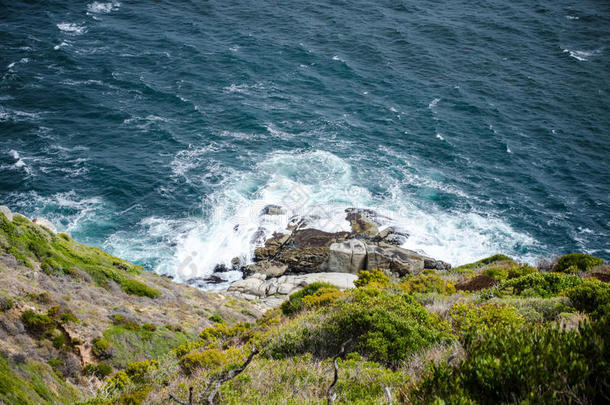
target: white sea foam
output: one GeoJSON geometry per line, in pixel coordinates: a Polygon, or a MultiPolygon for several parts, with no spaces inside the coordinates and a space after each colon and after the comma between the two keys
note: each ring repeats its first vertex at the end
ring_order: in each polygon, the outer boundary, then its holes
{"type": "Polygon", "coordinates": [[[569,56],[580,61],[586,61],[598,51],[584,51],[574,50],[564,49],[563,52],[565,53],[569,53],[569,56]]]}
{"type": "Polygon", "coordinates": [[[579,17],[577,16],[566,15],[566,18],[570,20],[579,20],[579,17]]]}
{"type": "Polygon", "coordinates": [[[98,2],[93,2],[93,3],[87,5],[87,10],[92,13],[101,14],[106,14],[112,12],[110,11],[115,11],[119,8],[120,4],[119,2],[110,2],[106,3],[98,2]]]}
{"type": "Polygon", "coordinates": [[[345,62],[345,60],[336,55],[335,54],[332,58],[332,60],[336,61],[345,62]]]}
{"type": "Polygon", "coordinates": [[[85,26],[80,26],[76,24],[72,23],[59,23],[61,24],[57,24],[58,29],[64,32],[66,32],[76,34],[81,34],[85,32],[86,28],[85,26]]]}
{"type": "Polygon", "coordinates": [[[439,98],[435,98],[429,103],[428,107],[429,109],[433,109],[438,103],[441,99],[439,98]]]}
{"type": "MultiPolygon", "coordinates": [[[[146,241],[156,241],[162,236],[170,243],[164,248],[156,272],[171,275],[182,281],[194,277],[205,277],[211,274],[215,265],[222,263],[230,267],[231,259],[236,256],[247,262],[252,260],[253,249],[274,232],[284,232],[292,215],[306,216],[310,227],[332,232],[349,229],[344,210],[348,207],[373,208],[380,216],[382,226],[391,226],[410,234],[404,246],[450,262],[455,265],[475,260],[495,252],[504,252],[515,255],[519,247],[535,245],[535,241],[527,235],[517,232],[501,219],[489,214],[470,212],[445,212],[430,205],[420,206],[404,185],[409,183],[428,184],[429,189],[447,192],[450,188],[430,179],[424,182],[416,175],[410,175],[407,161],[400,178],[381,169],[369,176],[375,187],[385,186],[385,192],[373,194],[349,162],[329,152],[317,150],[301,150],[292,152],[272,152],[246,172],[230,170],[214,192],[194,204],[190,214],[180,219],[149,217],[141,225],[146,241]],[[286,208],[286,214],[275,216],[260,215],[263,208],[271,203],[286,208]]],[[[202,160],[211,158],[213,145],[203,148],[191,148],[178,155],[172,165],[173,172],[182,176],[194,175],[202,160]]],[[[132,259],[146,250],[144,242],[138,242],[136,250],[141,253],[125,254],[132,259]]],[[[118,247],[131,245],[117,236],[112,244],[118,247]]],[[[232,279],[239,277],[239,273],[226,275],[232,279]]],[[[518,257],[526,261],[534,258],[518,257]]]]}
{"type": "Polygon", "coordinates": [[[436,135],[436,139],[437,137],[438,139],[443,141],[444,140],[446,139],[439,133],[437,133],[436,135]]]}

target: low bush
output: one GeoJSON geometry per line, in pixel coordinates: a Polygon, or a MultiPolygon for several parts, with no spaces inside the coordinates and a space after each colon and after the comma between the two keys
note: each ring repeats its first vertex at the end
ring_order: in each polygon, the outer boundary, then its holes
{"type": "Polygon", "coordinates": [[[21,319],[25,327],[31,334],[39,337],[49,333],[55,329],[57,324],[53,319],[46,315],[42,314],[37,314],[31,310],[26,310],[21,314],[21,319]]]}
{"type": "Polygon", "coordinates": [[[322,288],[338,290],[338,288],[329,283],[321,282],[316,282],[311,284],[310,284],[301,290],[296,292],[291,295],[288,300],[281,304],[281,309],[284,315],[290,316],[302,311],[304,307],[303,302],[303,298],[307,296],[315,293],[322,288]]]}
{"type": "Polygon", "coordinates": [[[555,272],[572,273],[588,271],[595,267],[603,264],[603,259],[582,253],[571,253],[563,256],[559,259],[554,269],[555,272]]]}
{"type": "Polygon", "coordinates": [[[342,296],[343,296],[343,292],[335,288],[321,288],[314,293],[310,295],[303,297],[302,302],[304,307],[308,309],[313,308],[318,308],[326,306],[334,302],[342,296]]]}
{"type": "Polygon", "coordinates": [[[605,315],[610,315],[610,285],[593,279],[585,281],[580,285],[566,291],[566,295],[570,298],[573,306],[580,311],[588,313],[594,318],[599,318],[605,315]]]}
{"type": "Polygon", "coordinates": [[[465,335],[471,333],[511,326],[519,326],[524,324],[524,318],[517,312],[515,308],[507,305],[497,305],[488,303],[478,306],[471,306],[464,304],[457,304],[452,307],[450,311],[451,320],[454,328],[458,334],[465,335]]]}
{"type": "Polygon", "coordinates": [[[156,360],[146,360],[146,361],[130,363],[125,371],[125,373],[130,377],[131,381],[137,384],[142,384],[146,383],[149,379],[151,373],[159,368],[159,362],[156,360]]]}
{"type": "Polygon", "coordinates": [[[266,352],[270,357],[280,358],[309,352],[322,357],[328,357],[336,354],[342,344],[351,339],[347,351],[355,351],[371,360],[388,365],[395,365],[422,349],[436,343],[451,340],[450,326],[436,315],[429,313],[412,296],[402,293],[394,293],[373,287],[361,287],[349,293],[342,299],[315,313],[305,313],[270,333],[268,337],[266,352]]]}
{"type": "Polygon", "coordinates": [[[452,284],[447,282],[437,275],[422,275],[413,277],[399,284],[399,286],[406,294],[423,293],[437,293],[446,295],[450,295],[456,292],[456,287],[452,284]]]}
{"type": "Polygon", "coordinates": [[[90,364],[86,364],[83,370],[84,374],[88,375],[92,375],[102,380],[112,373],[112,367],[104,363],[100,363],[96,364],[88,363],[90,364]]]}
{"type": "Polygon", "coordinates": [[[113,349],[112,345],[109,341],[102,337],[93,339],[92,344],[92,351],[95,356],[101,359],[107,359],[112,357],[113,353],[113,349]]]}
{"type": "Polygon", "coordinates": [[[609,353],[600,332],[604,328],[586,323],[578,330],[569,331],[547,326],[522,327],[506,326],[469,335],[465,342],[466,356],[455,369],[444,363],[433,366],[432,370],[409,396],[410,403],[477,403],[486,404],[511,403],[605,403],[610,374],[607,361],[609,353]]]}
{"type": "Polygon", "coordinates": [[[390,279],[384,273],[381,269],[374,269],[370,270],[363,270],[359,271],[358,275],[358,279],[353,282],[356,287],[361,287],[371,285],[382,286],[386,286],[390,284],[390,279]]]}
{"type": "Polygon", "coordinates": [[[156,298],[161,294],[159,290],[154,289],[143,283],[136,280],[130,279],[124,279],[121,284],[122,289],[128,294],[146,297],[152,298],[156,298]]]}
{"type": "Polygon", "coordinates": [[[514,295],[534,297],[550,297],[555,296],[564,291],[575,286],[580,285],[583,281],[580,277],[576,276],[559,273],[533,273],[527,275],[506,281],[499,286],[499,291],[506,291],[511,290],[514,295]]]}
{"type": "Polygon", "coordinates": [[[14,307],[14,302],[10,298],[4,297],[0,297],[0,312],[4,312],[8,311],[14,307]]]}
{"type": "Polygon", "coordinates": [[[180,358],[179,363],[184,373],[189,374],[200,368],[209,370],[214,369],[226,363],[226,356],[222,351],[215,349],[209,349],[201,352],[192,352],[186,354],[180,358]]]}
{"type": "Polygon", "coordinates": [[[482,259],[476,262],[466,264],[458,266],[452,269],[452,271],[460,273],[465,271],[467,269],[474,269],[482,267],[489,265],[493,263],[502,262],[509,262],[514,263],[513,259],[505,255],[501,254],[498,254],[482,259]]]}

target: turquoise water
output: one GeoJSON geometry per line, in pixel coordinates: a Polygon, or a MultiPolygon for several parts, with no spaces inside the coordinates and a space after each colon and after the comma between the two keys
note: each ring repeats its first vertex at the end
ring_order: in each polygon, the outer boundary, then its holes
{"type": "Polygon", "coordinates": [[[228,263],[236,255],[248,260],[261,237],[284,227],[293,213],[309,216],[311,225],[329,230],[346,229],[343,210],[350,206],[373,207],[383,216],[382,221],[410,234],[404,245],[458,265],[500,251],[533,263],[542,255],[584,251],[609,259],[610,211],[608,158],[610,151],[610,5],[595,1],[489,1],[373,1],[255,2],[240,1],[128,2],[15,2],[0,7],[0,202],[29,216],[44,216],[82,242],[95,244],[157,272],[175,275],[179,264],[194,263],[192,275],[208,275],[216,263],[228,263]],[[261,208],[270,203],[283,205],[289,212],[281,217],[259,216],[261,208]]]}

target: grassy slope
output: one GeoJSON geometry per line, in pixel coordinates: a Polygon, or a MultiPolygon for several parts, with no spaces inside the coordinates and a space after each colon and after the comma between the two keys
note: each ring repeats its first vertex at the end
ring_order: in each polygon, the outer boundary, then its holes
{"type": "Polygon", "coordinates": [[[254,320],[260,313],[246,302],[198,290],[172,282],[95,248],[78,243],[65,234],[57,235],[19,215],[10,221],[0,212],[0,403],[14,404],[64,403],[69,404],[84,400],[102,386],[105,373],[115,374],[132,362],[162,359],[173,348],[196,338],[199,332],[212,324],[208,317],[221,317],[229,322],[254,320]],[[98,350],[104,344],[95,345],[96,340],[106,344],[105,350],[98,350]]]}

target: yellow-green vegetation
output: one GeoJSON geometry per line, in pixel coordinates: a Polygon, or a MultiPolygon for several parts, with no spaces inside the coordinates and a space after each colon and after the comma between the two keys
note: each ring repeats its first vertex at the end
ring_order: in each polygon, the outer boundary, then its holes
{"type": "Polygon", "coordinates": [[[336,403],[349,404],[387,403],[385,386],[396,403],[496,403],[603,402],[610,376],[608,369],[608,319],[610,294],[607,284],[562,273],[544,273],[500,255],[470,267],[472,273],[481,274],[490,269],[506,270],[494,292],[456,292],[453,284],[461,278],[452,271],[431,272],[392,283],[380,270],[360,273],[356,289],[342,292],[329,285],[314,284],[292,295],[280,309],[270,311],[255,325],[227,325],[221,322],[201,332],[199,340],[181,346],[174,351],[179,366],[168,386],[153,386],[146,400],[152,403],[162,403],[169,393],[185,399],[191,386],[198,398],[216,376],[240,364],[254,344],[260,353],[245,371],[223,385],[219,395],[219,404],[253,403],[322,403],[332,376],[332,359],[344,342],[347,354],[338,360],[339,375],[336,403]],[[578,311],[584,322],[569,330],[558,326],[563,314],[578,311]],[[443,302],[448,308],[443,317],[429,311],[419,302],[443,302]]]}
{"type": "Polygon", "coordinates": [[[140,268],[106,253],[98,248],[86,246],[75,241],[65,234],[56,235],[45,228],[37,225],[22,216],[15,216],[13,221],[9,221],[4,214],[0,213],[0,253],[10,254],[20,263],[33,269],[36,263],[40,263],[41,270],[47,274],[79,277],[80,272],[85,272],[100,286],[107,287],[111,281],[121,286],[122,290],[129,294],[154,298],[160,295],[159,291],[131,277],[142,272],[140,268]]]}
{"type": "Polygon", "coordinates": [[[27,361],[21,364],[10,364],[9,360],[0,354],[0,403],[22,405],[49,403],[63,403],[67,404],[74,403],[78,397],[78,393],[74,387],[58,376],[51,365],[44,364],[32,361],[27,361]]]}
{"type": "Polygon", "coordinates": [[[438,293],[446,295],[450,295],[456,292],[455,286],[452,283],[448,282],[438,275],[431,274],[429,275],[422,275],[409,278],[405,281],[399,284],[400,288],[406,293],[411,294],[438,293]]]}
{"type": "MultiPolygon", "coordinates": [[[[334,372],[333,358],[344,348],[346,352],[337,358],[338,376],[335,404],[388,404],[387,391],[393,403],[436,404],[557,403],[605,403],[610,382],[610,288],[569,260],[567,268],[575,266],[580,270],[545,272],[498,254],[457,269],[430,271],[392,281],[382,269],[360,272],[354,289],[343,291],[327,283],[314,283],[291,295],[279,308],[270,310],[255,322],[236,322],[223,307],[193,309],[206,322],[193,333],[171,325],[175,320],[158,321],[148,313],[138,319],[139,309],[124,310],[120,308],[106,315],[106,325],[86,340],[94,355],[81,373],[101,379],[98,395],[82,404],[168,404],[170,393],[186,403],[191,386],[197,404],[217,380],[240,368],[251,353],[257,353],[244,371],[222,384],[215,401],[220,404],[269,403],[296,404],[323,404],[334,372]],[[484,291],[456,291],[454,286],[482,273],[500,283],[484,291]]],[[[77,403],[73,388],[60,377],[65,358],[56,357],[42,363],[14,363],[11,356],[0,357],[0,403],[77,403]]],[[[67,329],[83,327],[86,317],[38,291],[27,298],[27,306],[18,310],[7,304],[2,316],[13,314],[42,345],[62,347],[58,354],[76,346],[65,339],[67,329]]],[[[35,266],[39,257],[23,256],[35,266]]],[[[226,302],[238,306],[232,298],[226,302]]],[[[116,271],[130,272],[113,266],[116,271]]]]}

